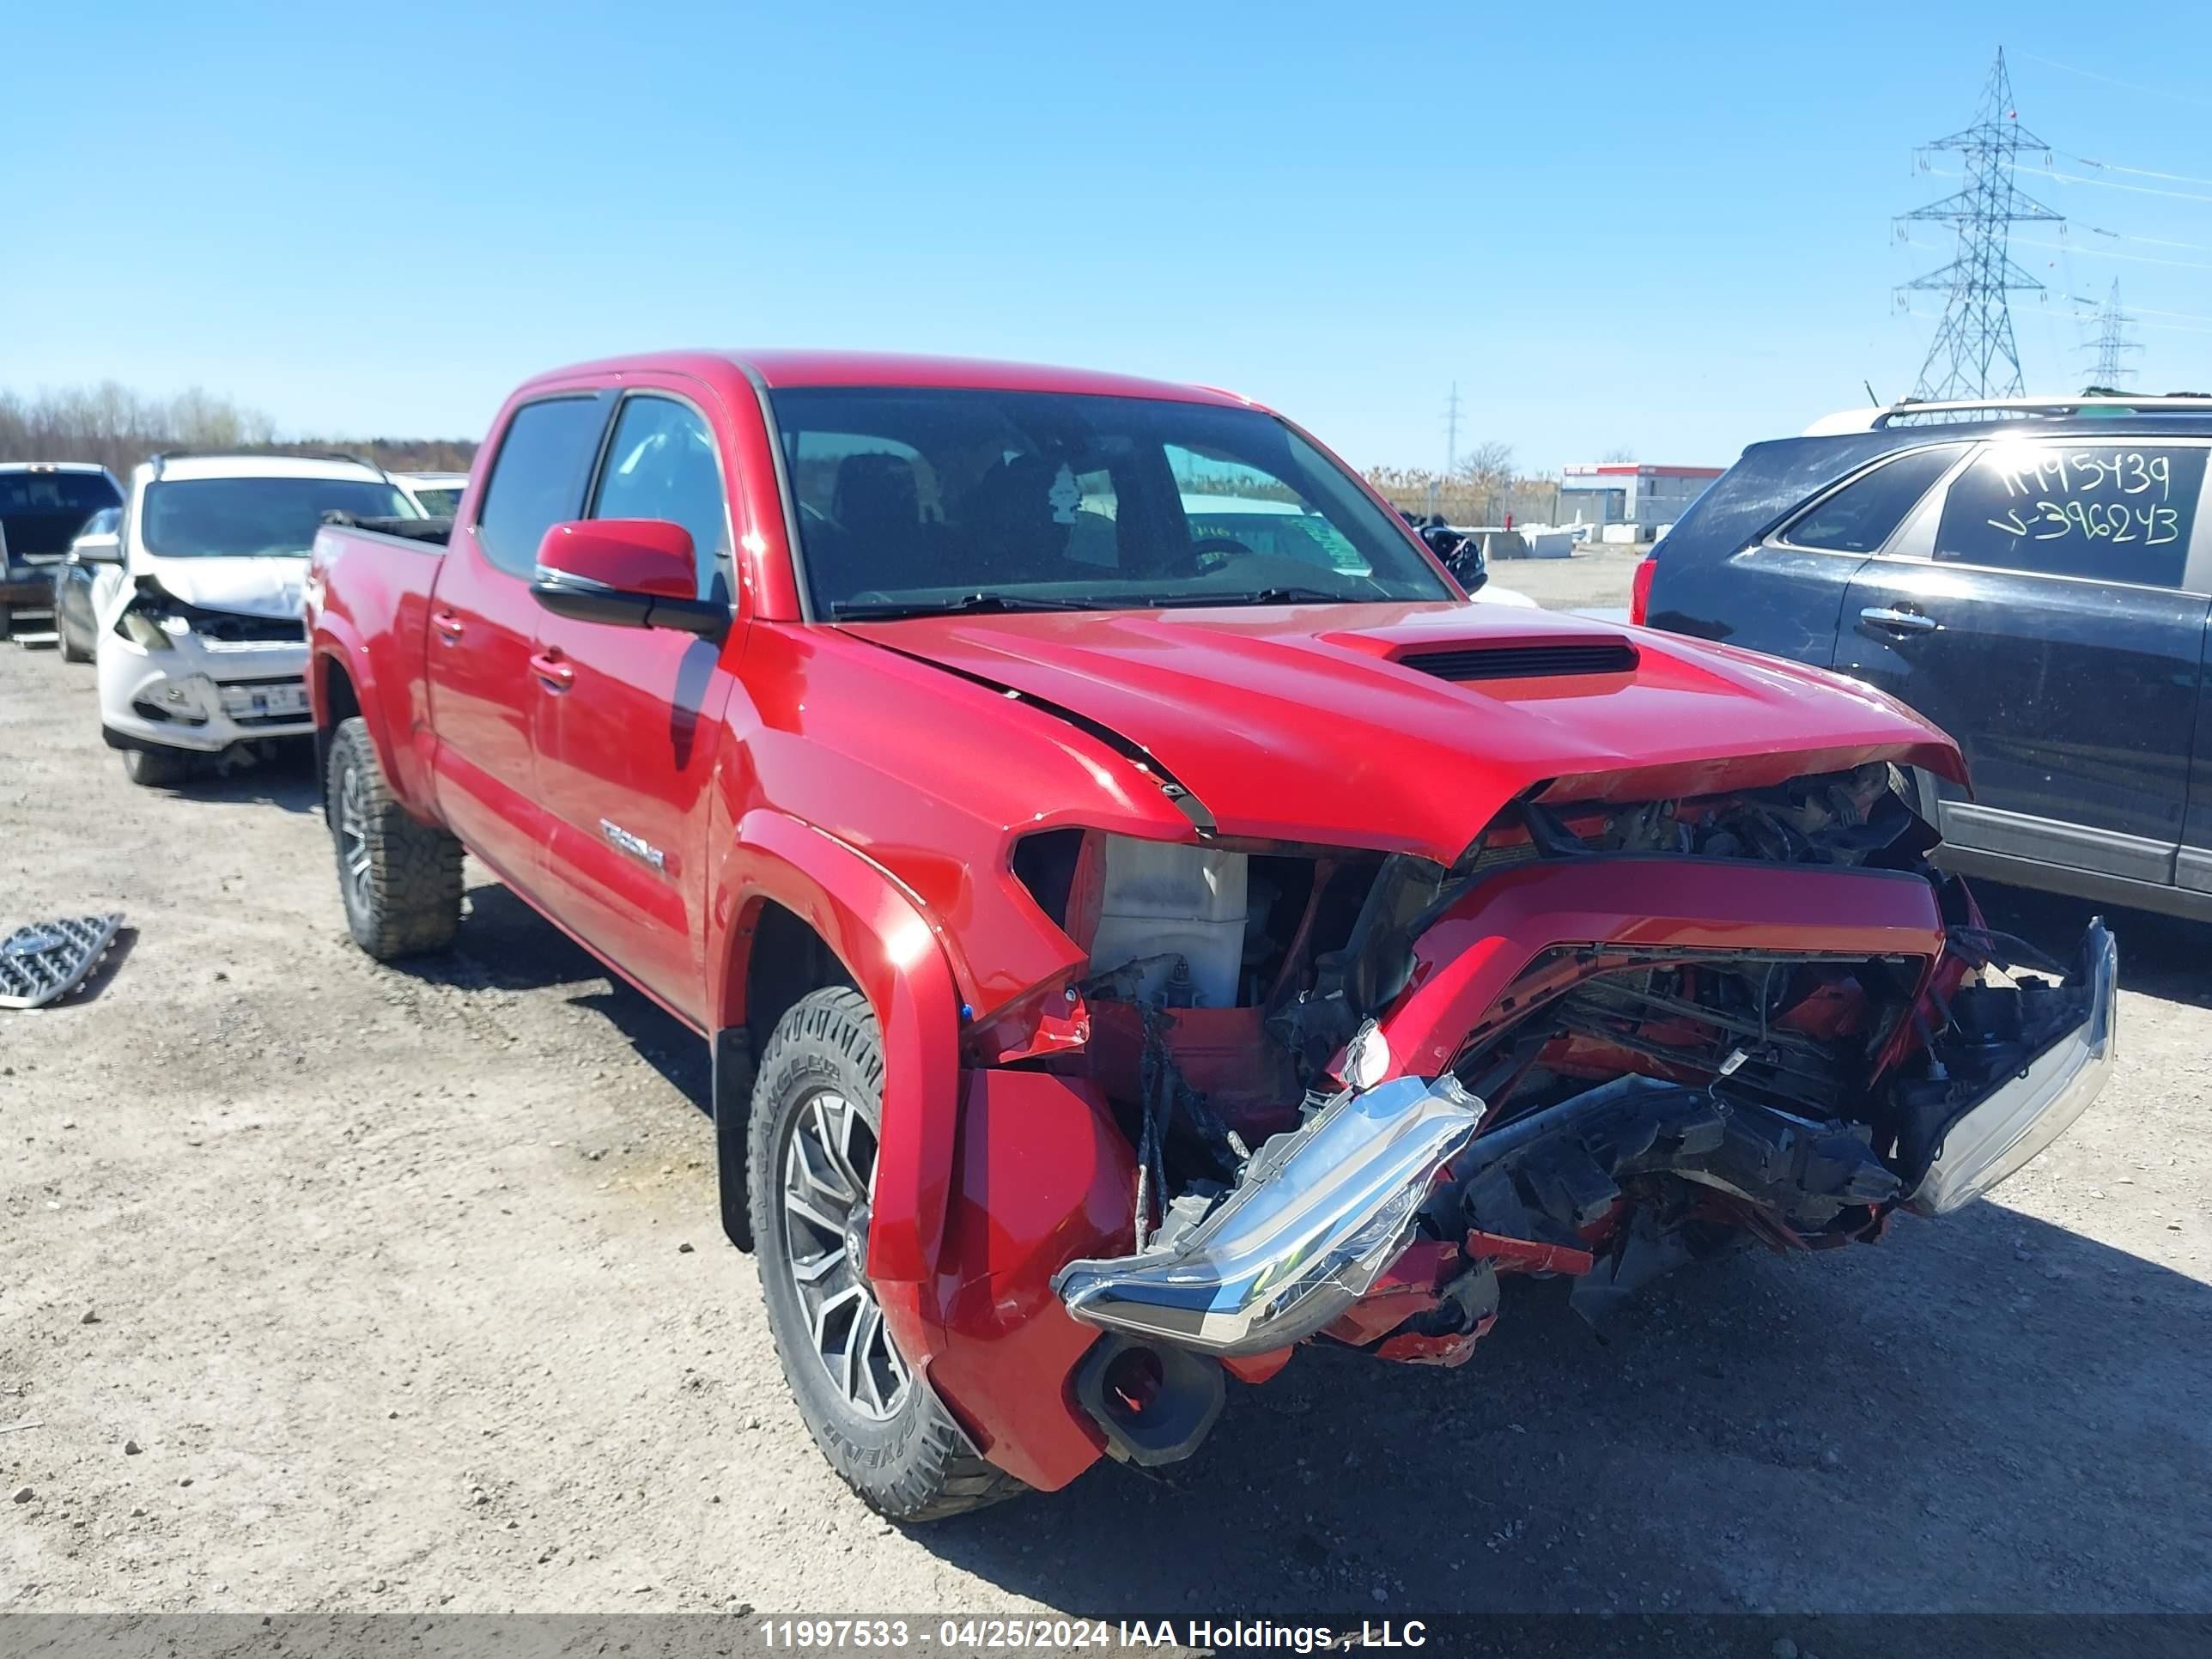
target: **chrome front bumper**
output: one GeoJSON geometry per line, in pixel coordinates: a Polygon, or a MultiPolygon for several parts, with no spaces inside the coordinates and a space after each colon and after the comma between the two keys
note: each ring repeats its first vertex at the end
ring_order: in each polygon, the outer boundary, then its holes
{"type": "Polygon", "coordinates": [[[1297,1131],[1273,1138],[1256,1152],[1234,1190],[1181,1237],[1133,1256],[1072,1261],[1054,1277],[1054,1288],[1074,1318],[1217,1355],[1235,1356],[1282,1349],[1319,1331],[1363,1297],[1412,1240],[1416,1216],[1442,1166],[1473,1137],[1486,1108],[1449,1075],[1434,1083],[1415,1077],[1395,1079],[1364,1093],[1339,1095],[1297,1131]]]}
{"type": "Polygon", "coordinates": [[[2038,1156],[2080,1116],[2106,1085],[2117,1054],[2118,951],[2116,943],[2100,921],[2092,924],[2080,950],[2088,988],[2088,1010],[2083,1022],[2033,1060],[2024,1072],[1994,1090],[1948,1129],[1923,1179],[1905,1202],[1920,1215],[1943,1215],[1985,1194],[2038,1156]]]}

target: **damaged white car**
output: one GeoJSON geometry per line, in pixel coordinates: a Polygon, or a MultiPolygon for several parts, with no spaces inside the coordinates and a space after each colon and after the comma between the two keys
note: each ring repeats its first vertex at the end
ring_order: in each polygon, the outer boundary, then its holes
{"type": "Polygon", "coordinates": [[[132,474],[120,533],[93,580],[100,715],[106,744],[122,753],[127,775],[144,786],[173,785],[186,777],[195,759],[228,756],[262,742],[313,734],[304,678],[307,653],[301,619],[308,551],[328,513],[355,521],[421,518],[416,503],[374,465],[349,457],[165,453],[137,466],[132,474]]]}

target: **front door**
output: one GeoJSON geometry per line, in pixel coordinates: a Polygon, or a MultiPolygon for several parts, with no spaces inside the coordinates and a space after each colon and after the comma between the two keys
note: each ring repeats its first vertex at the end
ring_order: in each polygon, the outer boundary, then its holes
{"type": "Polygon", "coordinates": [[[1928,557],[1872,557],[1853,576],[1840,622],[1834,666],[1891,693],[1948,731],[1965,750],[1973,784],[1972,799],[1947,783],[1939,809],[1946,842],[1984,853],[2170,886],[2183,826],[2212,567],[2212,538],[2197,534],[2208,448],[2187,441],[2136,439],[2116,442],[2017,439],[1986,444],[1950,483],[1928,557]]]}
{"type": "Polygon", "coordinates": [[[472,521],[457,525],[432,593],[427,652],[431,722],[438,738],[435,778],[439,810],[449,826],[509,885],[532,896],[540,889],[549,827],[538,790],[532,726],[544,694],[535,665],[543,611],[527,591],[545,529],[578,516],[612,394],[588,392],[542,398],[517,407],[506,426],[472,521]]]}
{"type": "MultiPolygon", "coordinates": [[[[680,630],[631,628],[558,617],[547,611],[538,622],[541,655],[556,678],[535,705],[539,793],[553,818],[548,876],[555,910],[583,939],[684,1018],[705,1026],[708,793],[720,753],[722,720],[744,635],[738,629],[720,645],[680,630]]],[[[671,520],[690,532],[697,559],[698,597],[733,603],[729,495],[711,424],[685,391],[647,389],[628,392],[619,404],[591,496],[587,517],[671,520]]]]}

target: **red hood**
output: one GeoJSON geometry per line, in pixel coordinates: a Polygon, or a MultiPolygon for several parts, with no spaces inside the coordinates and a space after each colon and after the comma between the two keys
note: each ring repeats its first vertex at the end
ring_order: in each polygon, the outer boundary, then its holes
{"type": "Polygon", "coordinates": [[[1534,784],[1550,783],[1547,799],[1633,800],[1712,793],[1887,758],[1960,776],[1959,755],[1948,738],[1890,700],[1839,677],[1740,651],[1565,615],[1473,605],[1377,604],[932,617],[845,626],[848,634],[1060,706],[1139,744],[1210,810],[1224,835],[1402,850],[1449,863],[1504,804],[1534,784]],[[1607,641],[1632,644],[1638,659],[1626,672],[1454,682],[1397,662],[1399,655],[1440,649],[1607,641]]]}

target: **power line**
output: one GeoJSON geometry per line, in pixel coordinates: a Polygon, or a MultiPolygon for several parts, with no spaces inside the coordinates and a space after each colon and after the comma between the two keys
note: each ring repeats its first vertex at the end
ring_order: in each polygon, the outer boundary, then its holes
{"type": "Polygon", "coordinates": [[[2020,246],[2049,249],[2063,252],[2077,252],[2087,257],[2200,270],[2212,270],[2212,263],[2172,259],[2053,241],[2048,242],[2023,239],[2020,246]]]}
{"type": "Polygon", "coordinates": [[[2212,178],[2136,167],[2100,161],[2062,150],[2056,152],[2079,165],[2143,177],[2154,178],[2172,182],[2200,184],[2212,185],[2212,178]]]}
{"type": "Polygon", "coordinates": [[[1907,283],[1901,292],[1936,291],[1947,294],[1945,310],[1913,392],[1915,398],[1948,401],[2021,395],[2024,388],[2008,297],[2011,292],[2038,292],[2044,286],[2010,258],[2008,244],[2012,223],[2063,222],[2063,216],[2020,191],[2014,178],[2016,158],[2023,149],[2049,153],[2043,141],[2020,126],[2002,49],[1998,50],[1973,125],[1924,147],[1960,154],[1967,179],[1964,190],[1901,216],[1899,229],[1917,220],[1949,224],[1957,231],[1957,252],[1951,264],[1907,283]]]}
{"type": "Polygon", "coordinates": [[[1447,439],[1447,457],[1444,474],[1447,479],[1455,474],[1456,465],[1456,445],[1461,409],[1461,398],[1454,380],[1448,398],[1446,410],[1447,439]]]}
{"type": "MultiPolygon", "coordinates": [[[[2108,188],[2135,190],[2140,187],[2075,178],[2032,167],[2016,169],[2065,182],[2082,183],[2108,188]]],[[[1967,177],[1966,173],[1950,169],[1924,167],[1919,170],[1929,176],[1946,179],[1962,179],[1967,177]]],[[[2212,196],[2197,196],[2181,192],[2153,191],[2148,193],[2176,196],[2185,199],[2212,203],[2212,196]]],[[[2105,236],[2119,237],[2127,234],[2077,221],[2086,228],[2105,236]]],[[[2171,246],[2194,246],[2198,245],[2173,242],[2171,246]]],[[[2130,237],[2128,239],[2154,241],[2159,239],[2130,237]]]]}
{"type": "Polygon", "coordinates": [[[2024,52],[2021,56],[2026,60],[2124,88],[2148,94],[2169,102],[2181,102],[2212,107],[2212,100],[2179,92],[2150,87],[2024,52]]]}
{"type": "Polygon", "coordinates": [[[2062,173],[2050,167],[2030,167],[2023,169],[2063,184],[2078,185],[2203,204],[2212,204],[2212,194],[2178,191],[2062,173]]]}

